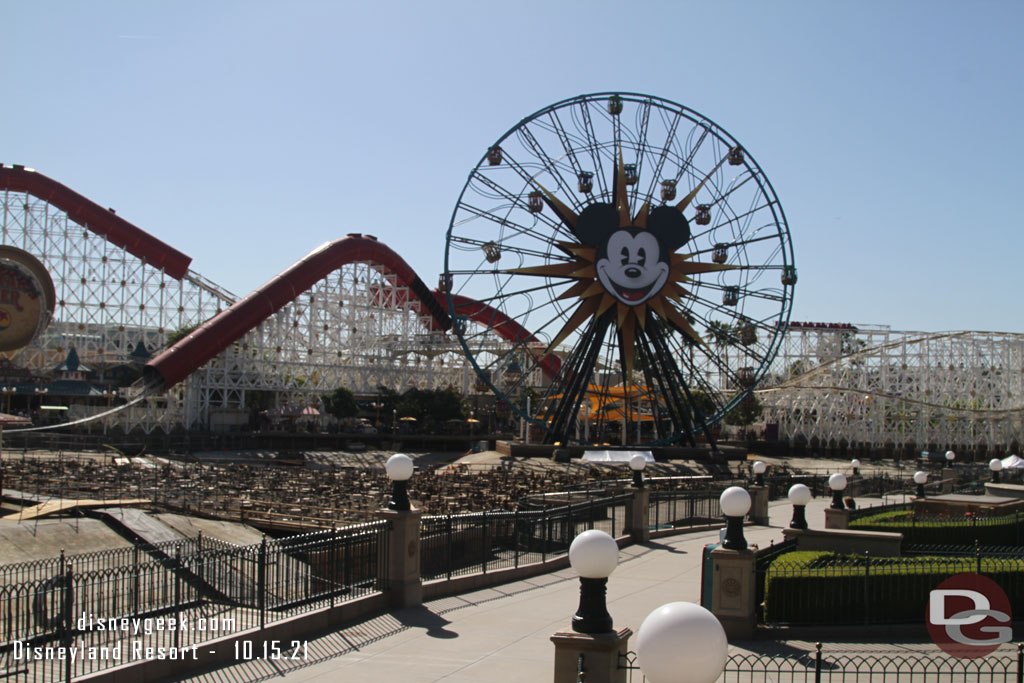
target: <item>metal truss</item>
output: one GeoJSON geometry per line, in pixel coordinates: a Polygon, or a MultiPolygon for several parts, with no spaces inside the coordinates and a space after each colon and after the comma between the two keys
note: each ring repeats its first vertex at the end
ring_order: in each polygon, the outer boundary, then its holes
{"type": "Polygon", "coordinates": [[[789,329],[773,368],[772,381],[756,393],[764,404],[766,422],[778,424],[780,439],[794,443],[805,443],[815,447],[862,446],[877,448],[911,446],[930,449],[985,447],[1000,450],[1018,447],[1024,425],[1024,334],[961,331],[936,333],[893,331],[884,326],[794,323],[789,329]]]}
{"type": "MultiPolygon", "coordinates": [[[[253,393],[269,394],[274,406],[317,406],[322,396],[341,386],[362,394],[374,394],[381,385],[393,389],[452,387],[467,395],[474,391],[473,375],[455,339],[433,328],[429,314],[392,273],[379,264],[357,263],[339,267],[166,394],[152,396],[110,418],[107,425],[146,433],[190,428],[238,426],[250,420],[254,406],[266,406],[266,395],[253,401],[253,393]]],[[[91,381],[99,387],[115,387],[121,378],[116,369],[128,366],[139,370],[149,357],[167,347],[169,337],[202,324],[235,302],[236,296],[191,270],[179,281],[70,219],[64,211],[30,194],[2,189],[0,193],[0,227],[3,244],[25,249],[44,263],[54,280],[57,301],[52,322],[42,335],[29,346],[12,354],[1,354],[22,377],[45,382],[73,347],[81,362],[96,373],[91,381]]],[[[73,420],[107,409],[101,401],[75,401],[67,416],[73,420]]],[[[141,383],[119,387],[120,399],[134,399],[142,392],[141,383]]]]}
{"type": "Polygon", "coordinates": [[[412,388],[453,388],[467,395],[471,390],[471,373],[459,346],[447,333],[431,331],[432,319],[406,287],[399,285],[397,277],[378,264],[362,262],[342,265],[190,376],[188,425],[228,426],[240,424],[257,406],[246,397],[255,392],[273,392],[276,407],[318,406],[323,396],[342,386],[362,395],[374,394],[383,385],[400,393],[412,388]]]}
{"type": "MultiPolygon", "coordinates": [[[[116,388],[124,377],[116,369],[134,365],[140,368],[149,355],[166,346],[168,338],[177,332],[197,326],[235,301],[234,295],[190,270],[180,281],[70,219],[65,212],[31,194],[0,189],[0,242],[32,253],[43,262],[55,282],[56,302],[53,318],[46,331],[30,345],[14,353],[0,354],[16,369],[29,377],[46,378],[54,367],[62,363],[73,347],[81,362],[96,373],[96,385],[116,388]]],[[[184,409],[182,392],[171,392],[168,396],[150,400],[118,415],[116,422],[127,431],[169,429],[184,409]]],[[[74,419],[105,410],[106,406],[78,402],[67,415],[74,419]]],[[[139,389],[121,387],[121,398],[134,398],[139,389]]]]}
{"type": "MultiPolygon", "coordinates": [[[[1009,448],[1021,441],[1024,400],[1024,335],[982,332],[897,332],[885,327],[794,323],[786,334],[765,386],[756,392],[766,407],[765,421],[778,424],[780,439],[825,447],[848,445],[937,448],[1009,448]]],[[[437,331],[419,302],[384,265],[361,262],[340,266],[167,393],[153,396],[117,414],[115,423],[125,430],[146,432],[245,425],[258,407],[319,405],[320,397],[340,387],[371,395],[382,385],[393,389],[452,387],[464,394],[483,392],[453,335],[437,331]]],[[[45,382],[73,347],[82,363],[94,370],[93,385],[119,389],[121,399],[136,398],[142,385],[125,386],[123,369],[139,368],[175,334],[201,324],[234,303],[236,296],[190,270],[179,280],[80,225],[50,203],[23,192],[0,190],[0,243],[24,249],[42,260],[54,279],[57,300],[53,320],[44,333],[27,348],[1,356],[9,372],[4,381],[45,382]]],[[[724,392],[742,391],[745,361],[742,347],[720,349],[724,364],[739,368],[736,381],[714,376],[714,368],[706,368],[708,382],[724,392]]],[[[491,380],[518,386],[544,384],[539,372],[524,372],[517,383],[497,368],[491,380]]],[[[103,400],[72,402],[68,418],[78,418],[106,409],[103,400]]],[[[486,348],[487,354],[502,355],[506,348],[486,348]]]]}

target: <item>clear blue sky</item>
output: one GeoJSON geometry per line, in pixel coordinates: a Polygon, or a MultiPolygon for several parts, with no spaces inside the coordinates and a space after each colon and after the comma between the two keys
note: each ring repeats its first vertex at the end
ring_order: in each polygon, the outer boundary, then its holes
{"type": "Polygon", "coordinates": [[[185,2],[0,0],[3,42],[0,162],[29,165],[82,193],[193,257],[193,269],[242,296],[326,241],[354,232],[375,234],[402,254],[432,287],[443,264],[444,237],[456,198],[486,148],[518,120],[553,102],[582,93],[615,90],[649,93],[685,104],[721,124],[748,149],[768,175],[787,212],[799,274],[792,319],[887,324],[897,329],[1024,331],[1021,278],[1024,237],[1021,190],[1024,3],[1011,1],[687,2],[554,1],[538,2],[185,2]]]}

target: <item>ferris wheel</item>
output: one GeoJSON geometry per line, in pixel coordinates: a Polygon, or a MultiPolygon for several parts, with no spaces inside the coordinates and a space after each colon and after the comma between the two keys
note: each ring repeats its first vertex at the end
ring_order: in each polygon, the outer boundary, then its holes
{"type": "Polygon", "coordinates": [[[693,445],[702,432],[713,445],[711,426],[743,402],[765,374],[779,347],[789,316],[796,277],[791,241],[783,210],[765,174],[744,147],[717,124],[687,107],[656,97],[630,93],[597,93],[560,101],[522,120],[488,147],[466,182],[453,213],[446,238],[445,271],[440,278],[456,333],[482,384],[544,432],[546,442],[672,443],[683,439],[693,445]]]}

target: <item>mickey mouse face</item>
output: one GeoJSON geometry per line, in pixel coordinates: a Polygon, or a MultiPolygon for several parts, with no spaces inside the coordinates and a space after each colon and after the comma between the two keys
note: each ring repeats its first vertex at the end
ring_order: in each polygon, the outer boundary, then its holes
{"type": "Polygon", "coordinates": [[[595,264],[598,278],[605,290],[623,304],[636,306],[656,296],[669,279],[671,254],[690,239],[689,224],[679,211],[672,207],[661,206],[651,210],[647,222],[647,229],[621,225],[619,212],[610,204],[596,203],[586,208],[579,216],[575,229],[576,234],[582,243],[595,245],[597,249],[595,264]]]}
{"type": "Polygon", "coordinates": [[[647,300],[659,292],[667,280],[669,273],[669,264],[661,258],[661,248],[657,239],[651,232],[623,229],[613,233],[609,238],[607,244],[607,257],[599,259],[596,264],[598,278],[607,291],[625,304],[634,306],[647,300]]]}

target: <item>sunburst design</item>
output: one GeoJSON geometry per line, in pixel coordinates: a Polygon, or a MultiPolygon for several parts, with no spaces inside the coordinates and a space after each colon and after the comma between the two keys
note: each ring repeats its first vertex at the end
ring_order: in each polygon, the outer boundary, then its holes
{"type": "Polygon", "coordinates": [[[695,448],[699,432],[715,449],[713,426],[748,394],[774,358],[790,309],[796,275],[787,225],[777,198],[759,167],[731,135],[706,117],[668,100],[632,93],[597,93],[562,101],[528,116],[491,146],[468,178],[449,225],[442,288],[449,289],[449,306],[460,341],[478,371],[501,399],[544,432],[544,442],[591,442],[591,427],[599,440],[626,444],[687,442],[695,448]],[[465,296],[479,300],[478,329],[460,324],[469,317],[459,303],[465,296]],[[546,340],[528,344],[507,330],[511,321],[546,340]]]}
{"type": "MultiPolygon", "coordinates": [[[[620,333],[620,343],[627,376],[634,364],[637,329],[645,329],[650,311],[695,342],[707,346],[705,342],[694,328],[686,314],[685,299],[692,294],[687,287],[694,275],[734,269],[733,265],[700,262],[693,260],[697,254],[667,253],[667,276],[658,288],[642,295],[643,299],[634,304],[623,300],[598,277],[598,258],[603,245],[559,241],[555,245],[574,260],[562,263],[509,269],[505,273],[578,280],[556,298],[560,300],[579,298],[579,303],[543,354],[549,354],[571,334],[593,318],[600,317],[614,308],[613,322],[620,333]]],[[[630,216],[622,153],[620,148],[614,181],[613,206],[618,218],[617,229],[633,235],[647,231],[652,211],[649,201],[645,201],[635,216],[630,216]]],[[[539,186],[549,207],[571,231],[579,236],[580,217],[544,187],[539,186]]],[[[681,215],[707,181],[722,165],[724,157],[707,176],[673,208],[681,215]]]]}

